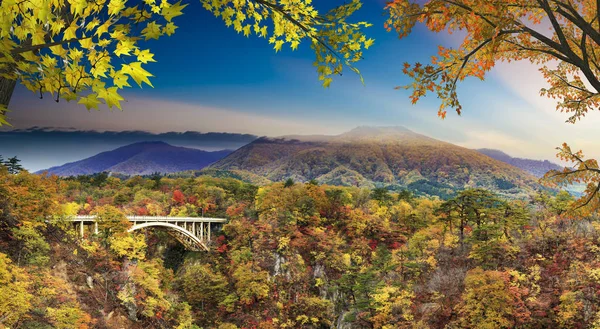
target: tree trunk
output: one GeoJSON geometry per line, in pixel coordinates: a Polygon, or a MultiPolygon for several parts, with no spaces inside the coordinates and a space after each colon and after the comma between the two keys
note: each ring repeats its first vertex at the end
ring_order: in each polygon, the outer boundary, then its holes
{"type": "Polygon", "coordinates": [[[0,106],[8,107],[8,105],[11,99],[14,90],[16,85],[16,80],[9,79],[1,77],[0,78],[0,106]]]}

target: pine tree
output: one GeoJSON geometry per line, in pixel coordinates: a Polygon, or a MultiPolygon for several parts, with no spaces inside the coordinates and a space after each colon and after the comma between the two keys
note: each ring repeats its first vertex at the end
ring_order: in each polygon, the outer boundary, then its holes
{"type": "Polygon", "coordinates": [[[293,186],[295,183],[293,179],[291,178],[289,178],[285,181],[284,186],[286,188],[293,186]]]}
{"type": "MultiPolygon", "coordinates": [[[[13,174],[17,174],[23,170],[25,169],[18,162],[22,161],[15,156],[8,159],[8,160],[4,162],[5,166],[8,168],[9,173],[13,174]]],[[[2,161],[1,157],[0,156],[0,161],[2,161]]]]}

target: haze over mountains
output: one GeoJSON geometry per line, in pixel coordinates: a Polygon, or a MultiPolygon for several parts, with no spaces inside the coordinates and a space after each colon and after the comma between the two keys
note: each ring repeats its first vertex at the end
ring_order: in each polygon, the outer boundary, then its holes
{"type": "Polygon", "coordinates": [[[231,149],[211,152],[182,147],[177,147],[160,141],[155,142],[143,142],[131,144],[111,151],[103,152],[91,157],[78,161],[47,169],[48,173],[63,176],[70,176],[92,174],[106,171],[130,175],[148,175],[156,172],[169,173],[191,170],[199,170],[231,153],[231,149]]]}
{"type": "Polygon", "coordinates": [[[139,142],[98,154],[88,158],[48,169],[49,173],[65,176],[92,174],[105,171],[130,175],[146,175],[156,172],[171,173],[202,170],[202,174],[236,177],[258,184],[280,181],[290,178],[303,183],[312,180],[325,184],[370,187],[387,187],[393,189],[408,189],[418,194],[446,196],[466,187],[480,187],[489,189],[505,195],[522,195],[540,187],[536,177],[542,176],[547,170],[561,168],[548,161],[513,158],[500,151],[487,149],[475,150],[469,149],[421,135],[403,127],[359,127],[340,135],[334,136],[321,135],[269,137],[258,138],[234,151],[227,150],[211,152],[182,147],[176,147],[164,142],[139,142]]]}
{"type": "Polygon", "coordinates": [[[26,129],[0,130],[0,137],[2,141],[0,145],[0,154],[6,158],[17,155],[22,161],[22,165],[28,170],[33,172],[52,167],[61,165],[67,162],[75,162],[88,157],[134,143],[152,141],[161,141],[173,145],[210,151],[215,151],[227,149],[234,150],[258,138],[254,135],[222,132],[208,132],[204,133],[195,131],[155,133],[143,131],[105,131],[79,130],[72,128],[55,128],[33,127],[26,129]]]}
{"type": "Polygon", "coordinates": [[[477,151],[488,156],[500,161],[504,162],[526,171],[539,178],[540,178],[546,173],[551,170],[560,170],[564,168],[560,166],[547,160],[536,160],[512,157],[505,153],[499,150],[489,149],[483,149],[478,149],[477,151]]]}
{"type": "Polygon", "coordinates": [[[313,179],[321,183],[337,185],[372,186],[386,186],[394,188],[407,188],[418,193],[443,196],[466,187],[483,187],[508,195],[516,195],[539,188],[536,178],[520,169],[475,151],[421,135],[402,127],[360,127],[338,136],[289,136],[278,138],[260,138],[237,150],[209,167],[213,169],[237,172],[242,176],[247,173],[264,177],[272,181],[278,181],[289,178],[305,182],[313,179]]]}

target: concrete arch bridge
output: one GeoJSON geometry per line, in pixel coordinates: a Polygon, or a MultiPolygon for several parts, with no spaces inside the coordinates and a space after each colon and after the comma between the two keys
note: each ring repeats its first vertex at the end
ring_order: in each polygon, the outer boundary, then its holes
{"type": "MultiPolygon", "coordinates": [[[[127,216],[127,219],[134,225],[127,231],[131,232],[139,230],[152,228],[166,230],[172,236],[185,246],[186,250],[195,251],[208,251],[212,236],[212,232],[221,227],[227,220],[223,218],[195,217],[180,217],[158,216],[127,216]]],[[[93,234],[98,234],[98,223],[93,215],[75,216],[70,219],[78,228],[81,237],[83,237],[86,230],[90,231],[93,229],[93,234]]]]}

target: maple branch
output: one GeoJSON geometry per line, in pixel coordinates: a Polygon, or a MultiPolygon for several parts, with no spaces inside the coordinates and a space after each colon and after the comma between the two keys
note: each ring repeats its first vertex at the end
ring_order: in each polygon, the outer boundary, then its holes
{"type": "Polygon", "coordinates": [[[17,55],[26,52],[31,51],[35,51],[55,46],[60,45],[66,44],[67,43],[79,41],[91,38],[93,37],[91,36],[87,37],[79,38],[74,38],[66,40],[59,41],[38,45],[32,46],[28,46],[15,49],[12,52],[13,55],[17,55]]]}
{"type": "MultiPolygon", "coordinates": [[[[597,94],[589,92],[591,93],[587,96],[586,97],[575,100],[571,99],[572,100],[565,100],[565,103],[574,103],[578,105],[576,106],[581,106],[582,103],[588,100],[597,95],[597,94]]],[[[582,110],[576,109],[575,112],[579,113],[582,110]]]]}
{"type": "Polygon", "coordinates": [[[589,171],[597,172],[600,173],[600,170],[594,170],[594,168],[590,168],[588,169],[580,169],[568,171],[564,171],[560,172],[558,171],[555,173],[545,178],[548,179],[552,179],[558,177],[565,177],[579,173],[589,171]]]}
{"type": "Polygon", "coordinates": [[[571,49],[565,36],[563,31],[547,1],[548,0],[537,0],[537,1],[545,12],[550,21],[555,32],[560,42],[561,48],[566,55],[571,58],[576,57],[575,53],[571,49]]]}
{"type": "Polygon", "coordinates": [[[569,87],[579,90],[579,91],[588,93],[592,95],[596,95],[595,94],[588,90],[572,84],[564,78],[557,74],[553,72],[550,72],[551,74],[562,82],[569,87]]]}
{"type": "Polygon", "coordinates": [[[510,40],[506,40],[504,41],[508,43],[516,46],[520,48],[520,50],[538,52],[544,53],[550,55],[568,63],[570,63],[574,65],[569,58],[565,57],[565,56],[551,50],[546,49],[536,48],[526,47],[510,40]]]}
{"type": "MultiPolygon", "coordinates": [[[[563,31],[547,1],[548,0],[537,0],[544,10],[550,20],[554,30],[560,42],[562,52],[568,57],[572,59],[575,64],[582,72],[588,80],[596,90],[597,92],[600,91],[600,83],[593,72],[589,69],[589,63],[587,64],[573,52],[565,36],[563,31]]],[[[585,51],[582,55],[586,56],[585,51]]]]}
{"type": "MultiPolygon", "coordinates": [[[[594,29],[592,25],[585,20],[576,9],[573,8],[570,4],[566,4],[562,2],[558,1],[554,1],[557,5],[556,12],[560,14],[565,18],[577,26],[583,31],[587,33],[596,43],[600,44],[600,33],[594,29]],[[565,11],[567,9],[568,13],[565,11]]],[[[594,20],[598,19],[596,17],[594,20]]],[[[597,1],[600,3],[600,0],[597,1]]]]}
{"type": "Polygon", "coordinates": [[[448,0],[444,0],[444,2],[445,2],[463,9],[469,11],[478,16],[484,20],[490,25],[493,27],[497,27],[497,25],[491,21],[486,17],[482,14],[477,12],[470,7],[466,5],[462,4],[452,1],[448,0]]]}
{"type": "Polygon", "coordinates": [[[589,53],[588,55],[587,50],[586,41],[587,35],[585,31],[584,32],[583,30],[580,44],[580,48],[582,52],[582,58],[587,67],[589,67],[589,53]]]}
{"type": "Polygon", "coordinates": [[[305,26],[294,18],[281,7],[264,0],[253,0],[257,3],[270,8],[274,10],[284,16],[288,20],[301,29],[302,29],[307,36],[312,39],[315,40],[324,47],[335,56],[346,64],[347,66],[352,67],[352,66],[348,64],[348,61],[344,59],[341,55],[330,47],[323,39],[316,36],[312,34],[310,30],[305,26]]]}
{"type": "MultiPolygon", "coordinates": [[[[559,52],[559,53],[563,53],[566,56],[565,52],[563,50],[561,45],[553,40],[547,37],[540,33],[535,30],[528,27],[524,24],[520,22],[516,21],[514,22],[522,29],[534,38],[539,41],[551,48],[559,52]]],[[[570,63],[571,63],[575,65],[570,59],[566,61],[570,63]]]]}
{"type": "Polygon", "coordinates": [[[592,49],[591,53],[592,57],[590,59],[591,62],[594,66],[597,71],[600,71],[600,67],[598,63],[598,58],[594,49],[592,49]]]}
{"type": "Polygon", "coordinates": [[[587,201],[580,205],[573,209],[575,210],[579,209],[588,205],[598,193],[600,190],[600,182],[596,187],[594,191],[592,192],[587,200],[587,201]]]}
{"type": "MultiPolygon", "coordinates": [[[[587,169],[589,169],[587,165],[586,166],[585,161],[571,151],[569,151],[568,154],[574,158],[587,169]]],[[[560,151],[560,148],[556,148],[559,149],[560,151]]]]}
{"type": "Polygon", "coordinates": [[[456,85],[461,73],[465,67],[469,60],[471,56],[472,56],[485,46],[487,44],[493,40],[495,39],[493,37],[484,41],[464,57],[463,58],[462,64],[455,77],[452,84],[451,90],[455,90],[456,89],[456,85]]]}

